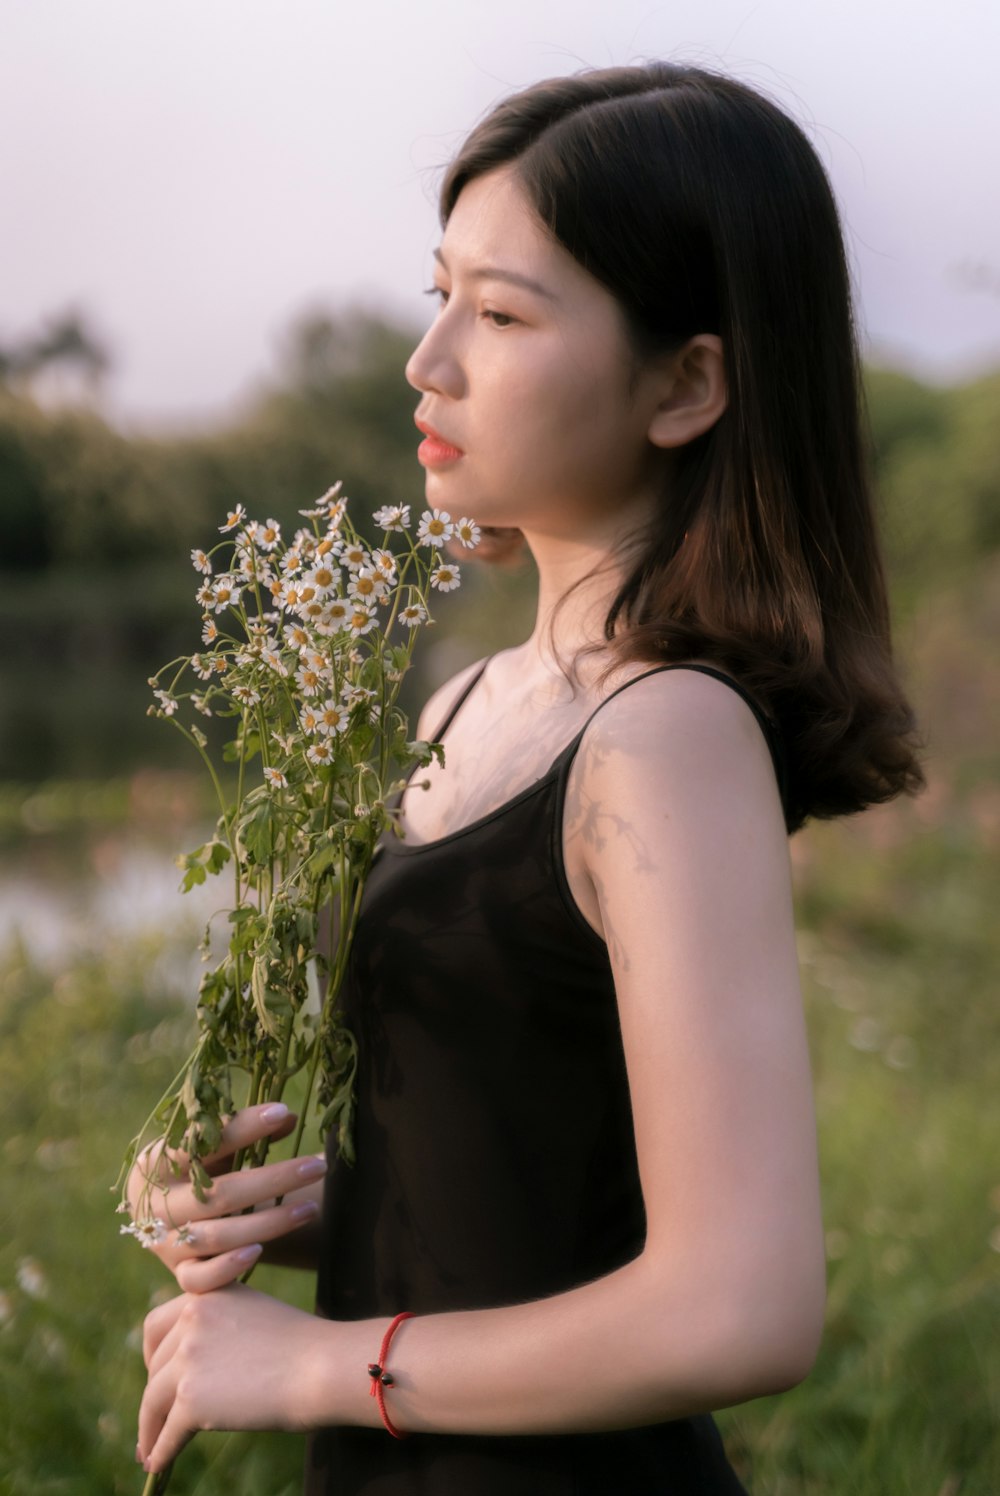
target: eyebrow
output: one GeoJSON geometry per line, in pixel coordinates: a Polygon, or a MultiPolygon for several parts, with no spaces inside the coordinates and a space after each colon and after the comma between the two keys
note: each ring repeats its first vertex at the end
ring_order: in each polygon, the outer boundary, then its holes
{"type": "MultiPolygon", "coordinates": [[[[555,303],[559,298],[552,291],[533,279],[520,273],[492,266],[478,266],[469,270],[468,278],[472,280],[495,280],[509,283],[533,292],[555,303]]],[[[433,255],[447,272],[448,267],[439,248],[434,248],[433,255]]]]}

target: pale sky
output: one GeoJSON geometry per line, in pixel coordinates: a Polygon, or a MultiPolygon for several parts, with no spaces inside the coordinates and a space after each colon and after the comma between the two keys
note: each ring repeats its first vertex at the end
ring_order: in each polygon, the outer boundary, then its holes
{"type": "Polygon", "coordinates": [[[397,315],[419,331],[430,322],[431,249],[440,236],[434,205],[438,171],[481,115],[505,94],[544,77],[658,57],[719,68],[771,94],[805,127],[835,185],[860,298],[865,355],[942,383],[1000,366],[1000,226],[997,75],[1000,64],[1000,4],[993,0],[681,0],[423,0],[0,0],[0,194],[0,346],[38,331],[46,320],[70,306],[80,307],[114,354],[108,412],[128,429],[206,425],[227,417],[276,366],[282,335],[295,316],[313,307],[343,308],[353,300],[397,315]]]}

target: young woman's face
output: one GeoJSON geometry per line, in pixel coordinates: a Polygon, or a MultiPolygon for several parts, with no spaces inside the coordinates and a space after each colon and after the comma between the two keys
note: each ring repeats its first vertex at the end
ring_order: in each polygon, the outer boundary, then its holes
{"type": "Polygon", "coordinates": [[[630,359],[622,312],[612,295],[544,232],[508,167],[471,181],[462,190],[446,228],[434,277],[441,304],[437,317],[407,363],[406,378],[423,396],[414,419],[431,427],[463,455],[442,462],[426,454],[426,500],[431,505],[487,525],[517,526],[529,533],[582,537],[637,518],[656,493],[655,475],[664,456],[647,439],[649,409],[629,396],[630,359]],[[528,277],[537,288],[514,283],[505,276],[528,277]]]}

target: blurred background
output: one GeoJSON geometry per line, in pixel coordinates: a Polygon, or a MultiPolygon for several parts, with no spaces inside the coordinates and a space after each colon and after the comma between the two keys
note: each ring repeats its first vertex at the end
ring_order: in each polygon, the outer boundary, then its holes
{"type": "MultiPolygon", "coordinates": [[[[0,1494],[139,1491],[133,1459],[141,1318],[174,1280],[118,1233],[112,1189],[124,1148],[186,1053],[199,968],[195,942],[219,896],[209,886],[181,896],[173,857],[197,844],[212,807],[192,752],[167,722],[146,718],[147,675],[199,641],[190,548],[205,545],[233,505],[287,522],[340,478],[356,519],[381,503],[423,502],[405,360],[426,326],[439,173],[472,125],[506,93],[543,77],[656,56],[721,68],[768,93],[807,129],[838,193],[859,306],[899,663],[928,740],[926,793],[833,825],[812,824],[791,840],[802,973],[816,1088],[828,1262],[828,1328],[819,1364],[801,1387],[717,1414],[730,1456],[754,1496],[995,1496],[1000,1487],[1000,1015],[997,1002],[1000,874],[1000,216],[995,188],[1000,10],[981,2],[680,0],[667,4],[579,0],[334,4],[332,0],[6,1],[0,69],[0,187],[5,205],[0,286],[0,1196],[0,1494]]],[[[466,566],[405,686],[410,712],[454,669],[531,632],[534,578],[529,563],[512,572],[466,566]]],[[[176,1492],[295,1493],[301,1486],[302,1442],[289,1436],[200,1436],[177,1468],[176,1492]]],[[[308,1307],[312,1283],[271,1268],[258,1284],[308,1307]]]]}

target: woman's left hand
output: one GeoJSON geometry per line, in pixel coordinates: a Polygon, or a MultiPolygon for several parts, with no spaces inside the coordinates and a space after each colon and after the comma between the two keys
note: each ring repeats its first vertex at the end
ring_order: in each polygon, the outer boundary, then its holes
{"type": "Polygon", "coordinates": [[[238,1283],[205,1294],[182,1294],[151,1311],[145,1319],[143,1353],[149,1377],[139,1412],[137,1456],[149,1472],[165,1469],[198,1430],[303,1430],[312,1426],[310,1398],[322,1382],[321,1359],[329,1349],[330,1323],[238,1283]]]}

